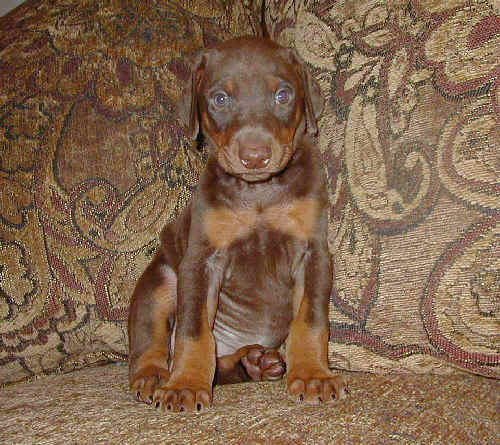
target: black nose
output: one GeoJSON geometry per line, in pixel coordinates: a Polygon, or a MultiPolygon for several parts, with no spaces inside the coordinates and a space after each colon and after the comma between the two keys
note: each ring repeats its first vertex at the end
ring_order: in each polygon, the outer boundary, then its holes
{"type": "Polygon", "coordinates": [[[242,164],[245,168],[250,169],[258,169],[265,168],[269,163],[271,159],[272,153],[270,147],[262,145],[254,146],[250,145],[242,144],[239,150],[239,157],[242,164]]]}

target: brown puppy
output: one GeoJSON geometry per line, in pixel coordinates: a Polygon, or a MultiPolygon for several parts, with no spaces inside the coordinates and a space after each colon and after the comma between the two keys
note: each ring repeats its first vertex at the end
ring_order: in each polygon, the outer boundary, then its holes
{"type": "Polygon", "coordinates": [[[343,378],[331,374],[327,364],[327,346],[329,333],[328,310],[332,273],[327,244],[326,185],[317,150],[309,136],[317,133],[316,119],[322,111],[323,103],[319,90],[294,52],[267,40],[248,37],[232,40],[200,53],[193,64],[191,83],[181,105],[181,113],[193,139],[201,129],[211,148],[211,154],[192,201],[177,221],[165,227],[161,235],[161,246],[139,281],[132,298],[129,317],[130,386],[140,400],[169,411],[202,411],[212,403],[212,383],[279,378],[284,372],[284,365],[277,350],[286,341],[287,392],[298,399],[317,403],[345,397],[343,378]]]}

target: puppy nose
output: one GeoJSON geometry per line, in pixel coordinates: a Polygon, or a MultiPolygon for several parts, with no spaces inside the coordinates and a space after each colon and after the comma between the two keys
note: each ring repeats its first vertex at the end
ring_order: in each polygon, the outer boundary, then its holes
{"type": "Polygon", "coordinates": [[[269,163],[271,159],[272,154],[271,150],[269,146],[261,145],[256,146],[248,145],[241,145],[239,151],[239,157],[242,164],[245,168],[250,169],[260,169],[266,167],[269,163]]]}

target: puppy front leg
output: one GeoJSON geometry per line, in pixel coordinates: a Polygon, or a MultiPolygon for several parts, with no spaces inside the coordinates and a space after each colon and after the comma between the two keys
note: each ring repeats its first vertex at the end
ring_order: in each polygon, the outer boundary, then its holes
{"type": "Polygon", "coordinates": [[[129,352],[129,379],[130,387],[139,401],[151,404],[153,400],[153,394],[157,386],[169,379],[169,357],[173,318],[176,310],[176,295],[177,281],[176,274],[168,264],[161,250],[159,250],[138,281],[131,300],[128,322],[129,352]]]}
{"type": "Polygon", "coordinates": [[[331,288],[331,267],[326,248],[319,249],[317,243],[313,242],[308,256],[305,260],[296,278],[294,309],[295,315],[290,327],[289,335],[287,341],[286,360],[288,369],[287,376],[287,388],[290,395],[298,400],[314,403],[327,402],[345,397],[345,384],[343,378],[335,375],[329,370],[327,354],[329,334],[328,305],[331,288]]]}
{"type": "Polygon", "coordinates": [[[179,267],[177,296],[176,333],[172,373],[167,383],[156,390],[153,398],[155,403],[159,404],[163,410],[174,412],[184,411],[189,412],[195,411],[200,412],[205,410],[210,406],[212,399],[212,383],[215,375],[216,357],[215,341],[212,331],[216,310],[218,295],[223,269],[220,265],[220,260],[216,256],[201,252],[188,252],[179,267]]]}

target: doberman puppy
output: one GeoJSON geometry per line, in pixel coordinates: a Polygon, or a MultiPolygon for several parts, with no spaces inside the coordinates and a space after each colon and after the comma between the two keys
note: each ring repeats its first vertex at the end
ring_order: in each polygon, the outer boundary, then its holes
{"type": "Polygon", "coordinates": [[[180,115],[194,139],[201,130],[210,148],[209,159],[191,203],[176,221],[166,226],[161,233],[161,246],[138,282],[132,298],[129,316],[129,378],[131,388],[140,400],[168,411],[204,411],[212,402],[212,383],[281,378],[286,371],[288,393],[296,399],[314,403],[326,402],[346,397],[343,377],[333,375],[327,366],[327,346],[329,334],[328,306],[332,283],[332,273],[327,244],[327,202],[325,176],[320,166],[319,153],[312,140],[318,129],[316,120],[322,111],[323,101],[318,88],[295,53],[266,39],[246,37],[228,41],[198,54],[192,66],[191,83],[180,104],[180,115]],[[278,350],[286,341],[286,350],[283,360],[278,350]]]}

